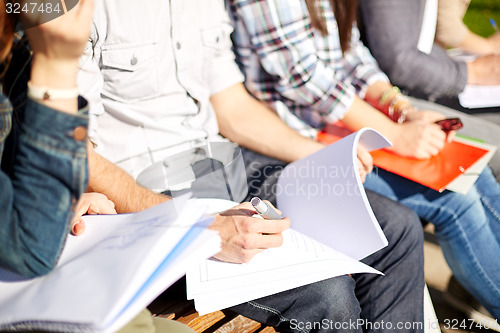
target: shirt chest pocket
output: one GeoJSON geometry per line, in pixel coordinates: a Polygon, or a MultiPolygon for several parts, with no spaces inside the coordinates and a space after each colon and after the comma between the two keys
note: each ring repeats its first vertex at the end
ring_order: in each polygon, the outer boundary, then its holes
{"type": "Polygon", "coordinates": [[[145,100],[156,97],[159,93],[158,48],[157,44],[127,45],[120,45],[103,47],[102,52],[102,72],[104,79],[103,93],[109,97],[118,101],[125,101],[125,102],[145,100]]]}
{"type": "Polygon", "coordinates": [[[231,43],[229,35],[230,31],[227,31],[228,28],[223,25],[219,25],[214,27],[202,29],[201,32],[201,38],[205,51],[213,56],[220,56],[223,50],[230,47],[231,43]]]}

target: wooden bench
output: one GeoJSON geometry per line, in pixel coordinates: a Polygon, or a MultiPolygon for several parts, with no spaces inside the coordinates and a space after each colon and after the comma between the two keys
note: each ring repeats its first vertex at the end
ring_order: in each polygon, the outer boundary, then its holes
{"type": "Polygon", "coordinates": [[[193,301],[181,300],[168,300],[160,296],[147,308],[156,316],[175,320],[184,324],[192,328],[195,332],[216,333],[228,333],[232,332],[245,333],[259,332],[264,333],[276,333],[275,328],[264,326],[260,323],[245,317],[229,310],[218,311],[201,316],[195,310],[193,301]]]}
{"type": "MultiPolygon", "coordinates": [[[[245,317],[229,310],[218,311],[201,316],[195,310],[193,301],[189,301],[180,299],[172,299],[170,295],[160,295],[148,308],[154,315],[164,318],[176,320],[192,328],[195,332],[216,333],[229,333],[233,332],[244,333],[279,333],[272,327],[268,326],[264,326],[260,323],[245,317]]],[[[432,303],[430,296],[426,287],[424,295],[424,315],[426,323],[424,333],[441,333],[439,325],[430,325],[431,322],[438,324],[438,322],[432,303]]]]}

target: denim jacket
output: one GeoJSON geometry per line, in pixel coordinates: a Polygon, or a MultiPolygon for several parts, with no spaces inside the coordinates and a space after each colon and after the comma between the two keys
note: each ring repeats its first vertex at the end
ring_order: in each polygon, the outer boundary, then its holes
{"type": "MultiPolygon", "coordinates": [[[[21,98],[16,100],[22,102],[13,110],[12,103],[16,98],[0,94],[0,157],[2,164],[0,175],[0,267],[28,277],[34,277],[48,273],[56,264],[68,233],[76,202],[86,188],[88,180],[88,173],[86,147],[86,134],[88,123],[86,100],[81,99],[81,108],[78,114],[72,115],[54,110],[26,97],[24,90],[21,98]]],[[[26,87],[24,82],[18,85],[26,87]]],[[[2,92],[2,82],[0,88],[2,92]]]]}

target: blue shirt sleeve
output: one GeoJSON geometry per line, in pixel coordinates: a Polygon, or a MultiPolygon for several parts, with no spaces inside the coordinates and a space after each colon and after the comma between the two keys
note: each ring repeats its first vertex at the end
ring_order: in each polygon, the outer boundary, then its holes
{"type": "Polygon", "coordinates": [[[2,95],[0,114],[0,154],[7,144],[10,154],[2,154],[2,170],[0,174],[0,236],[0,266],[27,277],[34,277],[48,273],[56,264],[68,233],[75,206],[81,194],[86,188],[88,180],[87,153],[86,149],[88,120],[86,102],[82,100],[80,112],[76,115],[63,113],[45,106],[31,99],[26,100],[22,109],[13,116],[10,102],[2,95]]]}

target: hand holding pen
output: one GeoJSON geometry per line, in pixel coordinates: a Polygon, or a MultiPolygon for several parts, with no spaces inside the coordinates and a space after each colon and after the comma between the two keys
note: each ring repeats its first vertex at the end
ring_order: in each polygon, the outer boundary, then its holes
{"type": "Polygon", "coordinates": [[[262,200],[258,197],[254,197],[250,201],[257,213],[265,219],[272,220],[280,220],[282,219],[282,215],[268,203],[262,200]]]}
{"type": "Polygon", "coordinates": [[[282,245],[283,241],[282,233],[291,226],[289,218],[283,218],[275,211],[279,215],[278,220],[264,220],[254,217],[256,210],[251,203],[245,202],[234,207],[215,216],[215,219],[210,228],[219,232],[221,239],[222,251],[213,257],[223,261],[237,263],[244,263],[248,262],[257,254],[269,248],[278,247],[282,245]]]}

